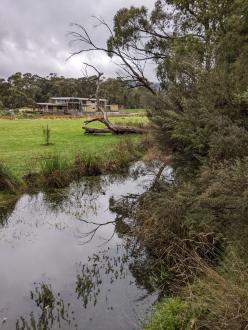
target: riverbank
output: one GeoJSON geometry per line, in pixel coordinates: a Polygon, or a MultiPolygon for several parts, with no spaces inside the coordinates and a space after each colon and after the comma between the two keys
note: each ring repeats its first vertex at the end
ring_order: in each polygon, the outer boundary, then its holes
{"type": "Polygon", "coordinates": [[[248,158],[221,162],[203,167],[198,174],[187,179],[183,175],[175,177],[173,184],[161,181],[155,189],[144,194],[140,200],[137,215],[136,233],[153,259],[154,271],[153,280],[161,290],[161,301],[154,307],[154,312],[143,329],[148,330],[163,329],[167,330],[210,329],[224,329],[229,330],[244,329],[248,323],[248,262],[246,249],[247,245],[248,230],[247,226],[248,158]]]}
{"type": "MultiPolygon", "coordinates": [[[[221,162],[203,167],[197,175],[185,175],[185,171],[191,169],[181,165],[175,168],[175,178],[165,182],[162,177],[157,177],[154,184],[136,201],[135,221],[132,234],[138,237],[152,261],[147,272],[151,271],[151,287],[160,289],[161,299],[155,307],[153,316],[147,321],[144,330],[170,329],[195,329],[201,327],[208,329],[239,329],[241,324],[248,322],[247,309],[248,304],[247,287],[248,277],[245,247],[247,229],[245,223],[247,215],[246,205],[248,161],[244,159],[239,161],[221,162]]],[[[131,138],[121,137],[112,146],[108,145],[98,153],[88,151],[73,153],[68,158],[58,153],[46,153],[39,158],[32,170],[28,170],[21,180],[15,173],[25,173],[16,171],[13,173],[7,169],[2,170],[7,179],[4,183],[8,189],[0,196],[0,209],[5,217],[12,212],[14,203],[23,192],[46,190],[66,187],[73,181],[77,181],[85,177],[125,172],[132,161],[142,158],[145,152],[148,159],[159,157],[158,150],[152,151],[151,142],[147,137],[140,138],[135,136],[131,138]]],[[[99,137],[88,137],[95,141],[99,137]]],[[[132,201],[131,207],[135,208],[132,201]]]]}
{"type": "MultiPolygon", "coordinates": [[[[97,136],[92,136],[86,135],[82,129],[83,122],[82,118],[73,119],[57,118],[52,119],[24,119],[8,120],[0,119],[0,151],[1,149],[0,161],[6,165],[16,176],[20,178],[26,174],[30,169],[35,170],[39,170],[39,163],[42,158],[47,158],[47,154],[59,154],[67,161],[71,161],[78,154],[86,153],[94,155],[104,156],[107,150],[115,147],[118,143],[122,141],[123,137],[110,134],[105,134],[97,136]],[[48,146],[42,130],[48,127],[50,133],[48,146]]],[[[113,122],[118,122],[136,125],[141,125],[148,122],[147,117],[141,116],[139,117],[123,117],[113,118],[113,122]]],[[[141,137],[136,135],[131,137],[132,141],[138,141],[141,137]]],[[[97,127],[102,126],[98,123],[93,124],[97,127]]]]}

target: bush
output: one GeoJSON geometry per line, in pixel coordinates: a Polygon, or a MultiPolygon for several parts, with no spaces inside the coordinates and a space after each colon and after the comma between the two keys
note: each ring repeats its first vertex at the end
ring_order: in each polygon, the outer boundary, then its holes
{"type": "MultiPolygon", "coordinates": [[[[193,184],[187,183],[179,184],[163,184],[159,185],[159,191],[150,191],[142,196],[137,214],[137,222],[136,231],[152,257],[158,260],[158,263],[163,263],[167,268],[168,272],[173,273],[170,278],[183,284],[193,277],[200,271],[198,267],[200,259],[209,264],[214,264],[223,246],[222,237],[216,229],[213,219],[212,214],[197,204],[197,200],[199,192],[199,188],[193,184]]],[[[159,283],[163,286],[167,283],[159,283]]]]}
{"type": "Polygon", "coordinates": [[[197,178],[189,182],[176,180],[172,183],[161,183],[156,190],[151,190],[142,196],[137,214],[137,233],[152,255],[165,265],[174,275],[174,279],[180,279],[183,283],[200,271],[202,262],[211,265],[215,265],[228,245],[227,239],[235,237],[236,244],[241,240],[247,242],[244,232],[247,232],[248,208],[247,204],[248,188],[248,157],[241,160],[225,161],[220,163],[203,167],[197,178]]]}

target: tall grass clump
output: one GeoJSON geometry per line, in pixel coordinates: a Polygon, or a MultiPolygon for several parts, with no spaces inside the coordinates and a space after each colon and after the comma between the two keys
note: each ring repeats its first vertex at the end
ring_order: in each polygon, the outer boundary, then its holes
{"type": "Polygon", "coordinates": [[[248,328],[248,271],[247,262],[240,257],[240,247],[243,251],[243,246],[236,246],[236,240],[234,237],[234,241],[229,243],[228,247],[218,265],[214,267],[209,267],[205,262],[198,260],[198,267],[201,271],[201,275],[188,282],[175,293],[175,295],[169,298],[164,298],[154,306],[154,310],[144,328],[146,330],[153,330],[157,329],[166,330],[186,329],[227,330],[240,330],[248,328]]]}
{"type": "Polygon", "coordinates": [[[104,155],[99,155],[87,153],[80,153],[76,155],[71,172],[72,176],[77,179],[83,176],[94,176],[103,174],[116,173],[120,173],[124,170],[128,168],[131,162],[138,159],[142,154],[137,150],[137,146],[132,140],[128,138],[123,138],[115,147],[110,149],[106,151],[104,155]]]}
{"type": "Polygon", "coordinates": [[[94,176],[102,174],[104,171],[103,172],[104,164],[104,159],[94,154],[86,153],[80,153],[76,155],[73,165],[72,170],[71,168],[72,175],[75,179],[79,179],[84,176],[94,176]]]}
{"type": "Polygon", "coordinates": [[[113,148],[107,149],[105,153],[100,155],[93,153],[86,152],[84,153],[80,152],[76,154],[73,160],[68,160],[67,158],[63,158],[62,154],[49,154],[40,160],[38,164],[40,171],[39,173],[30,173],[24,177],[29,186],[36,187],[43,186],[53,188],[59,188],[67,186],[71,182],[79,179],[85,176],[95,176],[103,174],[120,173],[128,169],[130,162],[136,160],[142,155],[137,149],[137,144],[130,139],[125,138],[113,148]]]}
{"type": "MultiPolygon", "coordinates": [[[[175,300],[180,299],[183,309],[187,312],[181,315],[180,320],[187,326],[182,329],[204,329],[219,330],[219,329],[228,330],[246,329],[248,326],[248,270],[247,265],[239,256],[239,252],[231,244],[227,250],[223,259],[215,269],[202,264],[202,276],[196,279],[185,287],[181,293],[181,298],[176,297],[171,299],[175,300]]],[[[164,324],[167,322],[165,314],[161,316],[160,324],[164,324]]],[[[165,299],[161,305],[165,307],[167,303],[165,299]]],[[[154,321],[152,318],[151,324],[157,319],[154,314],[154,321]]],[[[165,326],[158,329],[167,329],[165,326]]],[[[160,307],[158,304],[158,311],[160,311],[160,307]]],[[[176,327],[172,329],[181,329],[176,327]]]]}
{"type": "Polygon", "coordinates": [[[17,179],[6,165],[2,163],[0,163],[0,191],[5,192],[9,192],[14,193],[17,191],[18,185],[19,183],[17,179]]]}
{"type": "Polygon", "coordinates": [[[40,162],[40,166],[41,172],[40,172],[42,179],[43,184],[46,186],[54,188],[58,188],[65,187],[70,181],[70,167],[71,165],[68,160],[64,158],[59,154],[53,154],[43,158],[40,162]]]}
{"type": "Polygon", "coordinates": [[[124,137],[115,147],[115,148],[110,151],[107,162],[106,163],[106,167],[107,171],[114,172],[116,173],[124,171],[129,167],[130,163],[138,159],[142,156],[142,151],[141,153],[138,146],[138,142],[133,141],[132,139],[128,137],[124,137]]]}

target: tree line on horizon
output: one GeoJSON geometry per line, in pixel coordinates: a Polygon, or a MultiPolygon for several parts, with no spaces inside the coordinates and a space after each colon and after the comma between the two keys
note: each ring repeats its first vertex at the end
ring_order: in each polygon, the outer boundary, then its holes
{"type": "MultiPolygon", "coordinates": [[[[18,72],[5,79],[0,79],[0,109],[16,109],[24,107],[35,107],[36,103],[41,102],[48,102],[50,97],[95,97],[96,85],[95,77],[68,78],[52,73],[45,77],[40,76],[36,74],[18,72]]],[[[131,88],[128,82],[123,81],[118,78],[108,78],[102,80],[100,90],[100,97],[108,99],[109,104],[117,104],[126,108],[142,108],[146,107],[147,101],[149,94],[144,88],[131,88]]]]}

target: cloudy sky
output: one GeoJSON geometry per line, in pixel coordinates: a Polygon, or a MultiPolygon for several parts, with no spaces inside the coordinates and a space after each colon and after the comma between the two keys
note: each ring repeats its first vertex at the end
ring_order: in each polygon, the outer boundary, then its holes
{"type": "Polygon", "coordinates": [[[111,25],[113,16],[117,10],[123,7],[136,6],[144,5],[149,8],[153,8],[154,0],[0,0],[0,10],[1,14],[0,29],[0,77],[7,77],[16,71],[36,73],[40,75],[47,75],[52,72],[68,77],[71,76],[77,77],[82,75],[82,62],[86,61],[97,64],[98,68],[102,70],[108,76],[114,75],[116,68],[109,58],[106,56],[87,55],[88,58],[79,57],[66,61],[70,53],[69,39],[67,33],[71,28],[69,23],[77,23],[84,24],[91,31],[93,31],[95,40],[101,42],[106,40],[107,35],[99,29],[94,28],[94,21],[91,15],[101,16],[111,25]]]}

